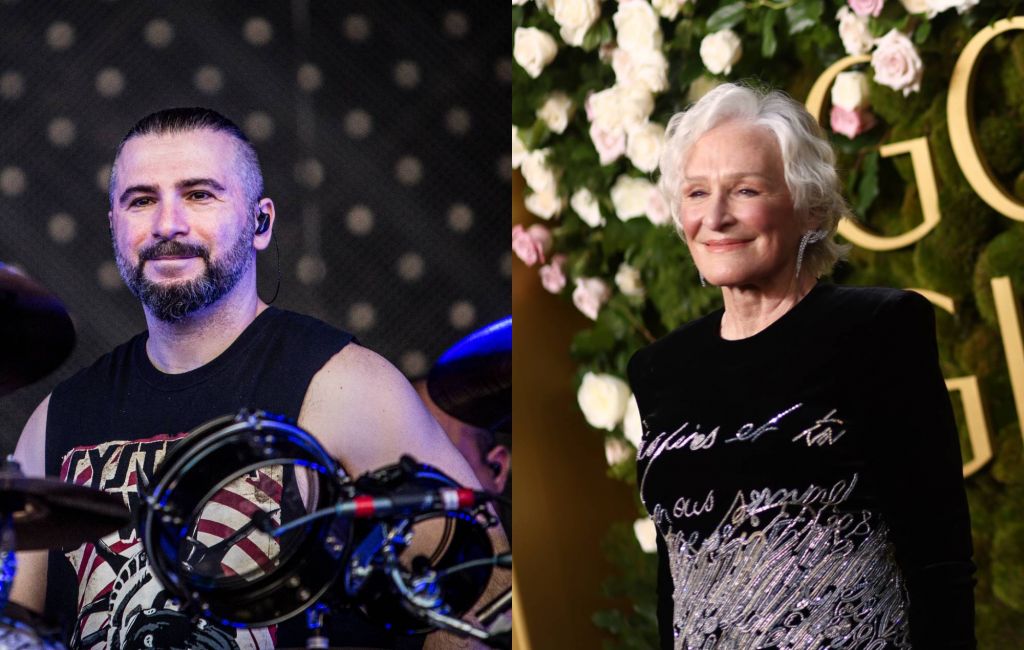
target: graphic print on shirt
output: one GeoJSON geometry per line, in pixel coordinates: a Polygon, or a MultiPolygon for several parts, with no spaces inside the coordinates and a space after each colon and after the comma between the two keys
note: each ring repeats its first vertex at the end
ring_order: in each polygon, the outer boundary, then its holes
{"type": "MultiPolygon", "coordinates": [[[[237,629],[202,620],[195,624],[181,611],[149,569],[148,559],[137,530],[132,524],[66,554],[78,579],[77,616],[71,647],[86,650],[126,650],[140,647],[225,650],[258,650],[274,647],[271,628],[237,629]]],[[[282,494],[282,467],[274,466],[250,473],[221,490],[204,509],[192,533],[193,549],[202,562],[218,562],[220,574],[231,575],[249,572],[277,553],[276,541],[257,531],[222,550],[215,545],[249,522],[255,510],[264,510],[279,524],[279,506],[282,494]]],[[[74,448],[62,458],[61,480],[121,495],[135,522],[139,509],[138,470],[150,479],[165,457],[187,433],[130,441],[114,441],[95,446],[74,448]]]]}
{"type": "Polygon", "coordinates": [[[738,492],[717,526],[706,536],[671,527],[671,514],[659,504],[651,514],[666,543],[673,586],[673,627],[676,648],[785,648],[791,650],[810,650],[824,647],[870,649],[909,648],[904,582],[894,560],[886,526],[879,516],[864,510],[844,511],[841,507],[856,489],[858,474],[829,485],[812,484],[800,489],[764,488],[738,492]]]}

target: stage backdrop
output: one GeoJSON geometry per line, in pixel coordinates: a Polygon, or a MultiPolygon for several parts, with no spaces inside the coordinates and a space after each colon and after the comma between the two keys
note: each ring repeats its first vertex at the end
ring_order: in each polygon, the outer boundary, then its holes
{"type": "MultiPolygon", "coordinates": [[[[1024,285],[1024,21],[1016,2],[965,0],[705,0],[541,1],[514,0],[513,161],[529,187],[524,204],[536,218],[513,232],[514,249],[526,265],[537,267],[544,287],[570,301],[594,323],[572,342],[580,407],[595,429],[593,445],[605,444],[609,469],[635,495],[635,448],[640,436],[639,416],[624,382],[626,363],[634,350],[720,305],[720,292],[700,287],[696,271],[670,223],[669,209],[652,183],[666,120],[724,80],[753,79],[787,90],[817,114],[830,134],[856,220],[843,223],[839,235],[854,246],[849,261],[834,274],[836,282],[915,289],[935,303],[942,365],[960,425],[977,565],[977,631],[981,648],[1024,648],[1024,466],[1021,431],[1024,420],[1024,349],[1019,316],[1024,285]]],[[[630,597],[631,606],[594,613],[593,621],[607,632],[606,648],[655,647],[653,554],[655,529],[637,502],[636,520],[606,532],[606,544],[620,568],[606,583],[609,595],[630,597]]],[[[526,612],[536,585],[520,583],[526,612]]]]}
{"type": "MultiPolygon", "coordinates": [[[[141,309],[122,284],[113,261],[107,223],[107,179],[115,145],[134,122],[147,113],[170,106],[208,106],[234,118],[253,141],[262,160],[267,194],[277,202],[281,285],[276,305],[309,313],[356,333],[363,343],[383,354],[409,375],[418,375],[450,344],[474,328],[510,313],[511,257],[506,244],[511,170],[508,152],[498,134],[506,129],[512,64],[505,14],[489,4],[463,0],[436,2],[329,2],[289,1],[168,2],[4,0],[0,5],[0,180],[0,261],[20,267],[64,299],[75,321],[79,339],[73,355],[52,377],[0,400],[0,451],[11,451],[27,417],[55,383],[145,327],[141,309]]],[[[266,300],[274,293],[277,263],[273,246],[258,257],[260,294],[266,300]]]]}

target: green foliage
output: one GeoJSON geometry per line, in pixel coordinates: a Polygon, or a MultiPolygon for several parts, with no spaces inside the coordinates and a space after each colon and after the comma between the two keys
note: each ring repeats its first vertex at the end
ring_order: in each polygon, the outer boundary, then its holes
{"type": "MultiPolygon", "coordinates": [[[[919,242],[899,250],[880,252],[855,247],[834,275],[836,281],[851,284],[925,288],[953,298],[956,313],[937,312],[940,359],[946,377],[972,375],[978,378],[995,458],[967,481],[978,572],[977,613],[979,648],[1024,647],[1024,460],[1024,448],[1004,351],[990,283],[993,277],[1009,276],[1019,306],[1024,300],[1024,225],[995,212],[970,187],[952,150],[947,123],[947,92],[953,67],[970,37],[995,20],[1024,13],[1024,4],[1003,0],[980,3],[961,15],[950,9],[932,17],[908,15],[901,2],[890,0],[868,26],[876,37],[896,28],[913,39],[925,70],[919,91],[905,93],[879,84],[869,63],[854,67],[868,73],[870,109],[878,119],[877,126],[853,139],[830,133],[847,198],[863,229],[891,237],[914,228],[922,218],[916,171],[908,155],[882,158],[881,145],[926,137],[939,193],[941,222],[919,242]]],[[[587,96],[616,84],[612,53],[617,35],[612,17],[619,5],[613,0],[601,0],[601,17],[588,29],[581,48],[562,43],[553,17],[534,2],[513,9],[513,26],[535,26],[550,32],[560,44],[557,56],[537,80],[513,66],[512,119],[528,149],[549,148],[551,163],[562,172],[558,190],[564,201],[584,187],[598,199],[606,224],[592,229],[567,207],[552,225],[556,251],[568,256],[569,294],[575,277],[600,277],[611,285],[623,262],[639,270],[645,292],[641,298],[615,292],[591,327],[577,334],[570,349],[582,376],[587,370],[623,376],[633,350],[722,305],[718,290],[702,287],[685,246],[674,229],[642,218],[620,221],[609,192],[621,175],[644,176],[625,156],[602,166],[589,134],[591,124],[584,108],[587,96]],[[567,92],[577,106],[564,134],[553,134],[535,113],[552,90],[567,92]]],[[[825,67],[845,56],[834,16],[846,0],[692,0],[682,5],[675,19],[660,18],[668,88],[655,94],[650,120],[663,124],[705,92],[711,80],[748,78],[777,87],[802,100],[825,67]],[[698,54],[702,39],[721,29],[733,29],[742,41],[743,54],[726,75],[710,74],[698,54]]],[[[971,107],[978,150],[998,182],[1024,204],[1024,32],[1013,30],[992,41],[978,61],[971,107]]],[[[655,561],[635,544],[630,521],[610,530],[604,544],[616,571],[606,581],[606,593],[626,605],[594,615],[594,623],[607,632],[606,648],[655,648],[655,561]]],[[[635,462],[627,460],[608,471],[635,491],[635,462]]],[[[826,100],[824,124],[827,130],[829,104],[826,100]]],[[[962,409],[957,405],[958,420],[963,428],[962,409]]]]}

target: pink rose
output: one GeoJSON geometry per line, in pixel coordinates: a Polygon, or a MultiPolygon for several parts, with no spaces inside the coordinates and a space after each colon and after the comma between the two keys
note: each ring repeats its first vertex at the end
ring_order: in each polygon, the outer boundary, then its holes
{"type": "Polygon", "coordinates": [[[527,266],[532,266],[539,262],[543,264],[545,260],[545,254],[551,249],[552,239],[549,231],[542,226],[536,224],[527,229],[517,223],[512,230],[512,250],[527,266]]]}
{"type": "Polygon", "coordinates": [[[884,5],[884,0],[848,0],[848,4],[857,15],[878,17],[884,5]]]}
{"type": "Polygon", "coordinates": [[[556,254],[549,264],[541,266],[539,270],[540,277],[543,288],[549,292],[555,294],[559,293],[566,287],[566,278],[564,270],[566,259],[565,255],[560,254],[556,254]]]}
{"type": "Polygon", "coordinates": [[[589,130],[590,136],[599,155],[601,165],[607,165],[612,163],[624,154],[626,150],[626,135],[625,130],[621,128],[614,130],[606,130],[600,127],[596,124],[592,124],[589,130]]]}
{"type": "Polygon", "coordinates": [[[656,225],[664,225],[669,223],[671,219],[670,209],[661,191],[656,186],[651,188],[648,198],[646,208],[646,215],[649,221],[656,225]]]}
{"type": "Polygon", "coordinates": [[[874,70],[874,79],[876,83],[887,86],[902,93],[906,96],[919,90],[923,72],[923,64],[913,44],[908,37],[894,28],[876,42],[876,48],[872,55],[871,63],[874,70]]]}
{"type": "Polygon", "coordinates": [[[876,123],[876,117],[868,110],[848,110],[838,106],[833,106],[830,115],[831,130],[836,133],[842,134],[851,140],[860,134],[872,128],[876,123]]]}
{"type": "Polygon", "coordinates": [[[607,282],[599,278],[577,278],[575,284],[575,288],[572,295],[573,302],[580,312],[592,320],[596,320],[601,307],[611,296],[611,289],[607,282]]]}

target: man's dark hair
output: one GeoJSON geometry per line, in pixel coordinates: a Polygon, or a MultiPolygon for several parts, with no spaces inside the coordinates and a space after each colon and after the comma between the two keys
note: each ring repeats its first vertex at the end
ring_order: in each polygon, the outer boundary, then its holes
{"type": "Polygon", "coordinates": [[[263,194],[263,179],[257,154],[249,139],[235,123],[223,115],[211,109],[199,107],[183,107],[166,109],[147,115],[133,125],[123,138],[118,146],[110,176],[109,193],[112,209],[115,201],[114,193],[117,177],[117,163],[126,142],[136,137],[148,135],[160,135],[205,130],[225,133],[233,137],[237,142],[238,162],[247,200],[251,204],[255,205],[263,194]]]}

